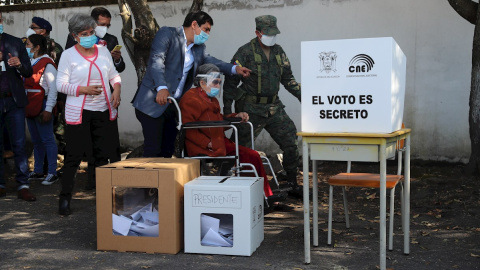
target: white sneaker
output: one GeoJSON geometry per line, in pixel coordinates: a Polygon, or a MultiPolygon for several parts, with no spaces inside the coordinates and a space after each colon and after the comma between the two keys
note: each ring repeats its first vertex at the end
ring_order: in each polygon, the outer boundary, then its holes
{"type": "Polygon", "coordinates": [[[57,181],[58,181],[59,178],[55,175],[51,174],[48,174],[44,179],[41,184],[44,185],[51,185],[57,181]]]}

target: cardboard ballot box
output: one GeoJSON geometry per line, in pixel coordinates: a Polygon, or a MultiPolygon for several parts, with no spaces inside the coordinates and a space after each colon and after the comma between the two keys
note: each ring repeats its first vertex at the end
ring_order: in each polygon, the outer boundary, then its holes
{"type": "Polygon", "coordinates": [[[185,185],[185,253],[219,254],[249,256],[259,247],[264,238],[264,218],[263,207],[264,203],[263,188],[263,178],[249,177],[202,176],[190,182],[185,185]]]}
{"type": "Polygon", "coordinates": [[[317,133],[350,132],[355,133],[390,133],[400,129],[402,124],[403,118],[406,72],[406,56],[392,37],[385,38],[374,38],[301,42],[302,98],[301,110],[302,114],[302,132],[317,133]]]}
{"type": "Polygon", "coordinates": [[[100,167],[96,169],[97,226],[97,250],[134,251],[152,253],[163,253],[176,254],[183,248],[183,192],[184,184],[198,177],[200,173],[200,165],[198,160],[190,159],[141,158],[137,158],[118,162],[100,167]]]}

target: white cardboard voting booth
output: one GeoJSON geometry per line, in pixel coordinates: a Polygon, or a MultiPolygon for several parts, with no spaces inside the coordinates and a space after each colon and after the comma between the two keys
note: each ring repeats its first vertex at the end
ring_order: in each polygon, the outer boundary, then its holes
{"type": "Polygon", "coordinates": [[[302,97],[302,132],[319,133],[349,132],[356,133],[390,133],[400,129],[403,119],[406,72],[406,57],[392,37],[379,38],[317,41],[301,42],[302,97]]]}
{"type": "Polygon", "coordinates": [[[264,204],[263,189],[263,178],[250,177],[202,176],[186,184],[184,188],[185,243],[184,248],[185,253],[196,253],[250,256],[260,245],[264,238],[264,217],[263,208],[264,204]]]}

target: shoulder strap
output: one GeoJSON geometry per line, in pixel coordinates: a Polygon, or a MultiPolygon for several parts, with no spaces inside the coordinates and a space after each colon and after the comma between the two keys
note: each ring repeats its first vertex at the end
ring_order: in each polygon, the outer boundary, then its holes
{"type": "Polygon", "coordinates": [[[262,71],[261,67],[262,61],[261,55],[256,52],[255,47],[255,39],[252,39],[251,42],[252,50],[254,57],[255,62],[257,65],[257,72],[258,76],[257,87],[258,88],[257,93],[260,94],[261,92],[261,75],[262,71]]]}

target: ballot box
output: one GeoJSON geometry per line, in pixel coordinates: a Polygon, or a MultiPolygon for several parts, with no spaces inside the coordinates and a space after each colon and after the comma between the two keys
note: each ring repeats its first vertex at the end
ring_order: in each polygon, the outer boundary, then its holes
{"type": "Polygon", "coordinates": [[[263,177],[236,177],[214,176],[202,176],[186,184],[184,189],[185,199],[185,253],[193,253],[216,254],[250,256],[260,245],[264,238],[264,217],[263,208],[264,204],[263,187],[263,177]]]}
{"type": "Polygon", "coordinates": [[[302,102],[301,107],[302,132],[317,133],[332,133],[339,132],[362,133],[390,133],[400,129],[403,119],[406,73],[406,57],[394,39],[390,37],[380,38],[350,39],[340,40],[305,41],[301,43],[302,102]]]}
{"type": "Polygon", "coordinates": [[[135,158],[106,165],[96,169],[97,234],[97,250],[133,251],[140,252],[177,254],[183,247],[183,192],[184,184],[200,176],[200,161],[192,159],[142,158],[135,158]]]}

